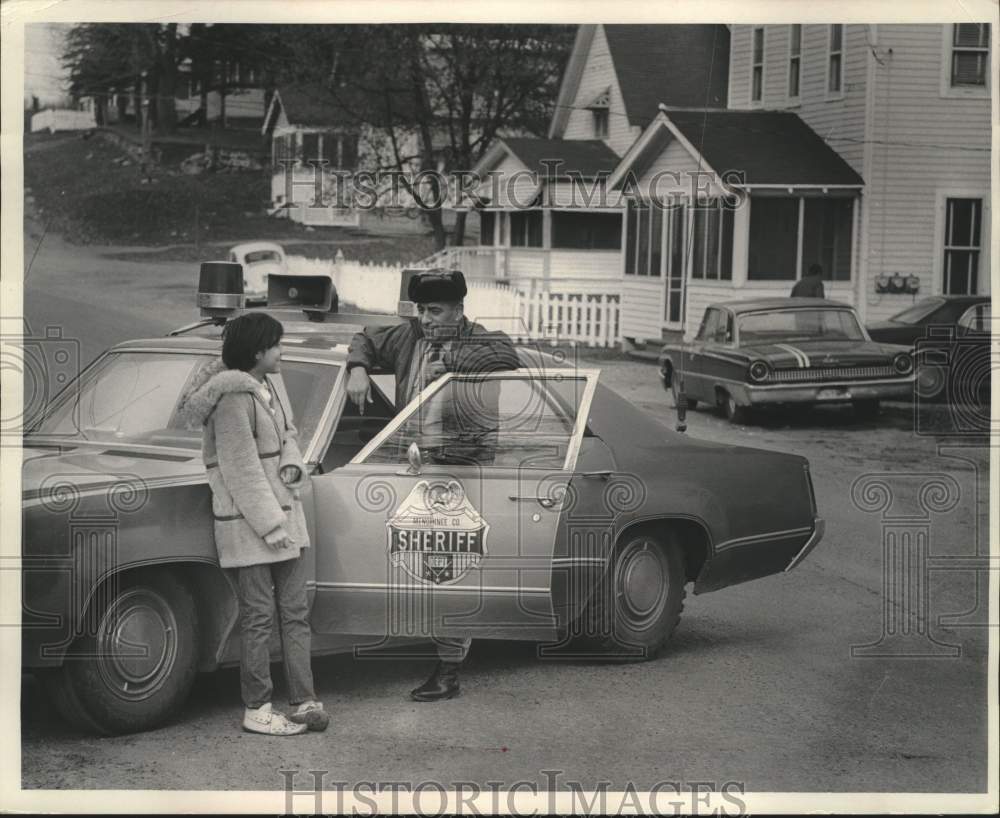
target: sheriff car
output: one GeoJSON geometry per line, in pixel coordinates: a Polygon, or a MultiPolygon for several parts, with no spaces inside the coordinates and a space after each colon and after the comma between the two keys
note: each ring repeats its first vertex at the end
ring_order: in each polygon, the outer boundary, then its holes
{"type": "MultiPolygon", "coordinates": [[[[361,318],[329,313],[330,293],[320,293],[308,316],[273,311],[285,326],[282,367],[271,384],[293,412],[312,480],[302,493],[313,548],[306,549],[314,653],[383,650],[434,634],[539,641],[549,650],[623,660],[649,659],[668,642],[680,618],[686,585],[701,593],[789,570],[802,561],[823,535],[806,459],[799,456],[694,440],[661,424],[601,384],[601,373],[528,347],[520,349],[521,369],[485,374],[445,373],[397,414],[393,409],[391,376],[374,375],[373,401],[362,416],[345,394],[347,345],[361,318]],[[480,402],[471,427],[463,427],[454,407],[471,398],[480,402]]],[[[186,385],[219,356],[225,315],[216,315],[167,336],[130,340],[106,351],[51,403],[38,424],[23,436],[23,665],[40,679],[61,714],[85,730],[114,734],[150,728],[180,711],[196,674],[239,663],[238,604],[231,574],[218,566],[213,536],[212,503],[201,454],[201,430],[185,425],[177,406],[186,385]]],[[[283,292],[300,291],[286,280],[283,292]]],[[[273,278],[270,296],[282,288],[273,278]]]]}

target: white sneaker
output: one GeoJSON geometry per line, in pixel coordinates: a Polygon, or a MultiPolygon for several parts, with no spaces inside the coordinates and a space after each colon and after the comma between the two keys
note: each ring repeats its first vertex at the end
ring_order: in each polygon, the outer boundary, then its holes
{"type": "Polygon", "coordinates": [[[326,729],[329,723],[329,716],[323,708],[322,703],[314,700],[309,700],[299,705],[298,707],[290,716],[291,721],[307,726],[309,730],[316,731],[322,731],[326,729]]]}
{"type": "Polygon", "coordinates": [[[250,732],[278,736],[296,735],[306,732],[309,726],[290,722],[282,713],[272,710],[272,704],[268,702],[258,708],[245,708],[243,722],[243,730],[250,732]]]}

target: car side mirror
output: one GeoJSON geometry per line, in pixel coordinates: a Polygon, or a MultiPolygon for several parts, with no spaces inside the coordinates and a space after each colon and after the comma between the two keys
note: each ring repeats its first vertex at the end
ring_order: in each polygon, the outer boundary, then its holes
{"type": "Polygon", "coordinates": [[[409,473],[414,474],[420,474],[422,467],[422,458],[420,449],[416,442],[411,442],[407,451],[407,458],[409,465],[409,473]]]}

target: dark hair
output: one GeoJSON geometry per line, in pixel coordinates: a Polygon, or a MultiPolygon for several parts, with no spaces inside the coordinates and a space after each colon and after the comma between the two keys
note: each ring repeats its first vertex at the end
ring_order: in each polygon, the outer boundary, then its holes
{"type": "Polygon", "coordinates": [[[256,364],[256,354],[267,350],[279,343],[283,335],[283,327],[281,323],[266,313],[246,313],[230,321],[225,325],[222,335],[223,344],[222,351],[222,358],[226,368],[248,371],[256,364]]]}
{"type": "Polygon", "coordinates": [[[811,263],[808,269],[808,275],[822,275],[823,269],[821,265],[817,263],[811,263]]]}

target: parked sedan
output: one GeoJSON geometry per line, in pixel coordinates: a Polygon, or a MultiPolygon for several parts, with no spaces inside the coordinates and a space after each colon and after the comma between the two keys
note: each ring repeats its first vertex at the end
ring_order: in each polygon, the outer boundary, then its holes
{"type": "MultiPolygon", "coordinates": [[[[383,648],[429,634],[544,641],[554,650],[580,644],[603,658],[642,659],[655,655],[675,631],[688,582],[698,594],[793,568],[823,534],[806,460],[799,456],[695,440],[668,429],[601,384],[600,371],[570,368],[535,350],[521,349],[523,369],[492,374],[443,374],[397,416],[375,373],[373,399],[362,416],[346,396],[346,343],[356,325],[295,321],[276,313],[286,326],[281,374],[270,376],[275,394],[292,407],[311,481],[302,494],[313,548],[306,549],[315,654],[383,648]],[[476,411],[457,411],[471,400],[476,411]]],[[[185,386],[220,355],[220,327],[208,321],[169,337],[134,340],[111,348],[55,399],[36,428],[23,438],[23,665],[38,675],[60,712],[86,730],[108,733],[144,730],[179,712],[197,672],[239,663],[238,604],[231,573],[219,568],[213,537],[212,502],[200,450],[201,430],[184,424],[177,407],[185,386]]]]}
{"type": "Polygon", "coordinates": [[[997,329],[992,324],[992,309],[989,296],[941,296],[924,298],[886,321],[868,324],[867,331],[873,340],[910,346],[915,352],[917,371],[917,390],[920,397],[929,400],[947,399],[951,402],[968,402],[988,406],[990,396],[990,334],[997,329]]]}
{"type": "Polygon", "coordinates": [[[237,245],[230,249],[229,261],[242,264],[244,273],[244,293],[247,304],[266,304],[268,299],[268,280],[270,275],[287,273],[287,263],[283,248],[278,244],[271,242],[250,242],[237,245]]]}
{"type": "Polygon", "coordinates": [[[784,403],[810,404],[850,402],[861,417],[876,416],[881,398],[910,397],[914,378],[912,357],[906,347],[873,342],[862,327],[853,308],[846,304],[817,298],[775,298],[711,304],[693,341],[665,344],[658,358],[663,385],[678,398],[681,380],[690,408],[701,402],[720,408],[733,423],[745,423],[750,408],[784,403]]]}

